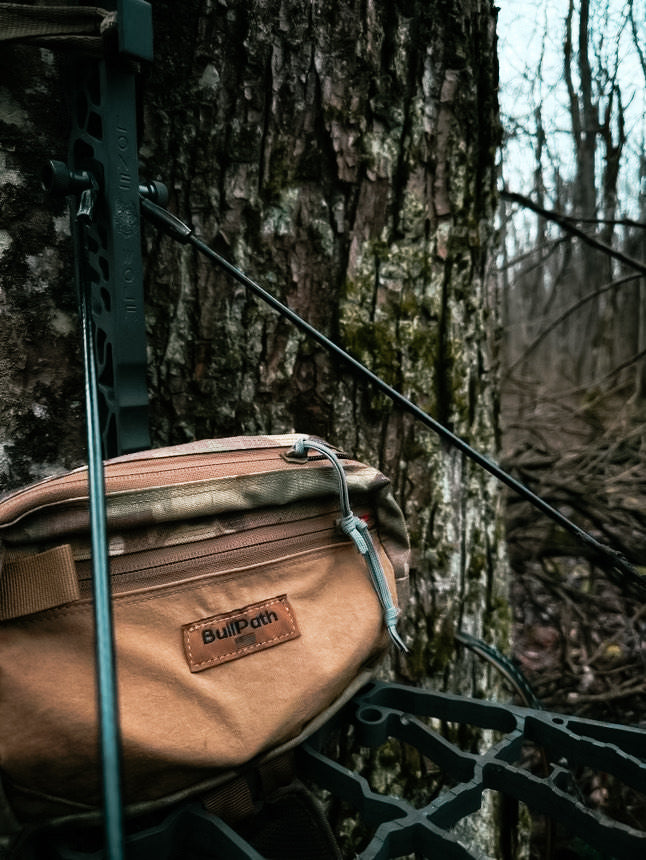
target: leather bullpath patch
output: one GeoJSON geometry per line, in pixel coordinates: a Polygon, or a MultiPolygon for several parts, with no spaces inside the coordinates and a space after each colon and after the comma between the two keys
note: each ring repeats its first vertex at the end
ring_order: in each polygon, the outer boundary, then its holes
{"type": "Polygon", "coordinates": [[[185,654],[191,672],[197,672],[283,643],[300,636],[295,617],[286,595],[281,595],[245,607],[196,621],[182,627],[185,654]]]}

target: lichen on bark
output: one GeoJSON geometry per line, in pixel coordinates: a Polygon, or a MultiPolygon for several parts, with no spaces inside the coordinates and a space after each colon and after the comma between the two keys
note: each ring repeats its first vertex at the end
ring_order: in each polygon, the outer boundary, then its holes
{"type": "Polygon", "coordinates": [[[65,156],[67,125],[60,71],[51,53],[30,48],[5,46],[0,59],[0,238],[0,407],[0,493],[78,463],[84,459],[82,402],[83,395],[78,346],[71,246],[64,206],[46,201],[40,185],[40,172],[50,158],[65,156]],[[60,102],[56,110],[50,108],[60,102]]]}

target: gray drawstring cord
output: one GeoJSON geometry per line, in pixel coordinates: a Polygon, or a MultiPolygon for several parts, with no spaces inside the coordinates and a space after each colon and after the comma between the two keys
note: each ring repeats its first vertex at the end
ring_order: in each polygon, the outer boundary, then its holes
{"type": "Polygon", "coordinates": [[[353,542],[367,564],[373,586],[382,606],[384,623],[392,640],[402,652],[408,653],[408,649],[398,633],[397,622],[399,611],[394,602],[378,555],[376,551],[366,523],[354,515],[350,506],[348,486],[344,469],[338,458],[330,448],[320,442],[303,437],[296,442],[293,450],[296,457],[305,458],[308,449],[314,449],[326,457],[332,464],[337,473],[339,484],[340,506],[342,515],[338,522],[341,529],[353,542]]]}

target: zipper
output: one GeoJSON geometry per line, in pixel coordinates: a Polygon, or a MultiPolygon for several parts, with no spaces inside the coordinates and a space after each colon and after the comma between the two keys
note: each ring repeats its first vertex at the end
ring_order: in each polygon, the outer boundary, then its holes
{"type": "MultiPolygon", "coordinates": [[[[181,521],[121,530],[108,537],[108,554],[113,561],[121,556],[138,554],[148,551],[157,550],[162,546],[167,553],[171,548],[213,540],[236,536],[242,546],[255,541],[265,528],[269,528],[275,533],[286,528],[292,528],[291,524],[301,522],[306,533],[305,524],[319,518],[335,525],[338,518],[338,508],[331,501],[324,506],[318,500],[314,503],[282,506],[254,510],[251,516],[225,513],[202,517],[197,521],[181,521]],[[250,532],[254,532],[254,537],[242,537],[250,532]]],[[[76,562],[89,561],[91,554],[90,540],[83,536],[73,539],[73,555],[76,562]]],[[[375,526],[375,516],[364,503],[361,507],[361,516],[371,528],[375,526]]]]}
{"type": "MultiPolygon", "coordinates": [[[[322,515],[305,520],[299,519],[292,522],[278,522],[232,534],[206,538],[194,543],[146,550],[112,557],[110,563],[112,591],[116,596],[159,587],[171,587],[222,574],[228,574],[262,564],[279,562],[280,559],[329,547],[348,545],[351,541],[336,528],[334,510],[330,515],[322,515]]],[[[81,599],[91,595],[91,561],[86,557],[78,559],[76,563],[81,599]]]]}

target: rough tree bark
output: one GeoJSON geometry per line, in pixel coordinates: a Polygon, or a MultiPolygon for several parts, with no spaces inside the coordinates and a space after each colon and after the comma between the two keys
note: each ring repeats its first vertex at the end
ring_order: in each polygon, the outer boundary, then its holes
{"type": "MultiPolygon", "coordinates": [[[[374,0],[345,3],[338,0],[188,0],[154,2],[156,61],[144,89],[142,174],[169,183],[171,210],[194,225],[201,236],[312,323],[484,453],[497,455],[497,301],[485,280],[495,204],[495,154],[499,139],[494,7],[490,0],[374,0]]],[[[146,287],[153,444],[173,444],[197,437],[292,430],[316,433],[380,465],[391,478],[409,521],[414,549],[410,607],[403,626],[413,652],[409,659],[397,659],[390,670],[400,678],[490,699],[501,691],[485,666],[456,647],[452,634],[458,627],[506,649],[509,637],[505,555],[498,488],[488,476],[399,412],[201,258],[146,229],[146,287]]],[[[21,60],[29,49],[14,49],[3,57],[2,148],[6,162],[1,240],[3,285],[1,326],[3,484],[7,487],[84,459],[70,266],[63,214],[41,200],[34,178],[44,158],[64,153],[64,130],[44,108],[44,96],[62,101],[49,55],[29,55],[30,69],[21,60]]],[[[498,855],[489,811],[486,825],[474,838],[487,854],[498,855]]]]}
{"type": "Polygon", "coordinates": [[[65,95],[55,58],[50,52],[14,45],[2,47],[0,58],[0,493],[58,468],[70,467],[84,457],[83,446],[82,378],[79,369],[78,332],[74,316],[75,296],[68,219],[64,205],[47,200],[40,187],[40,171],[49,158],[65,156],[67,131],[65,95]]]}

